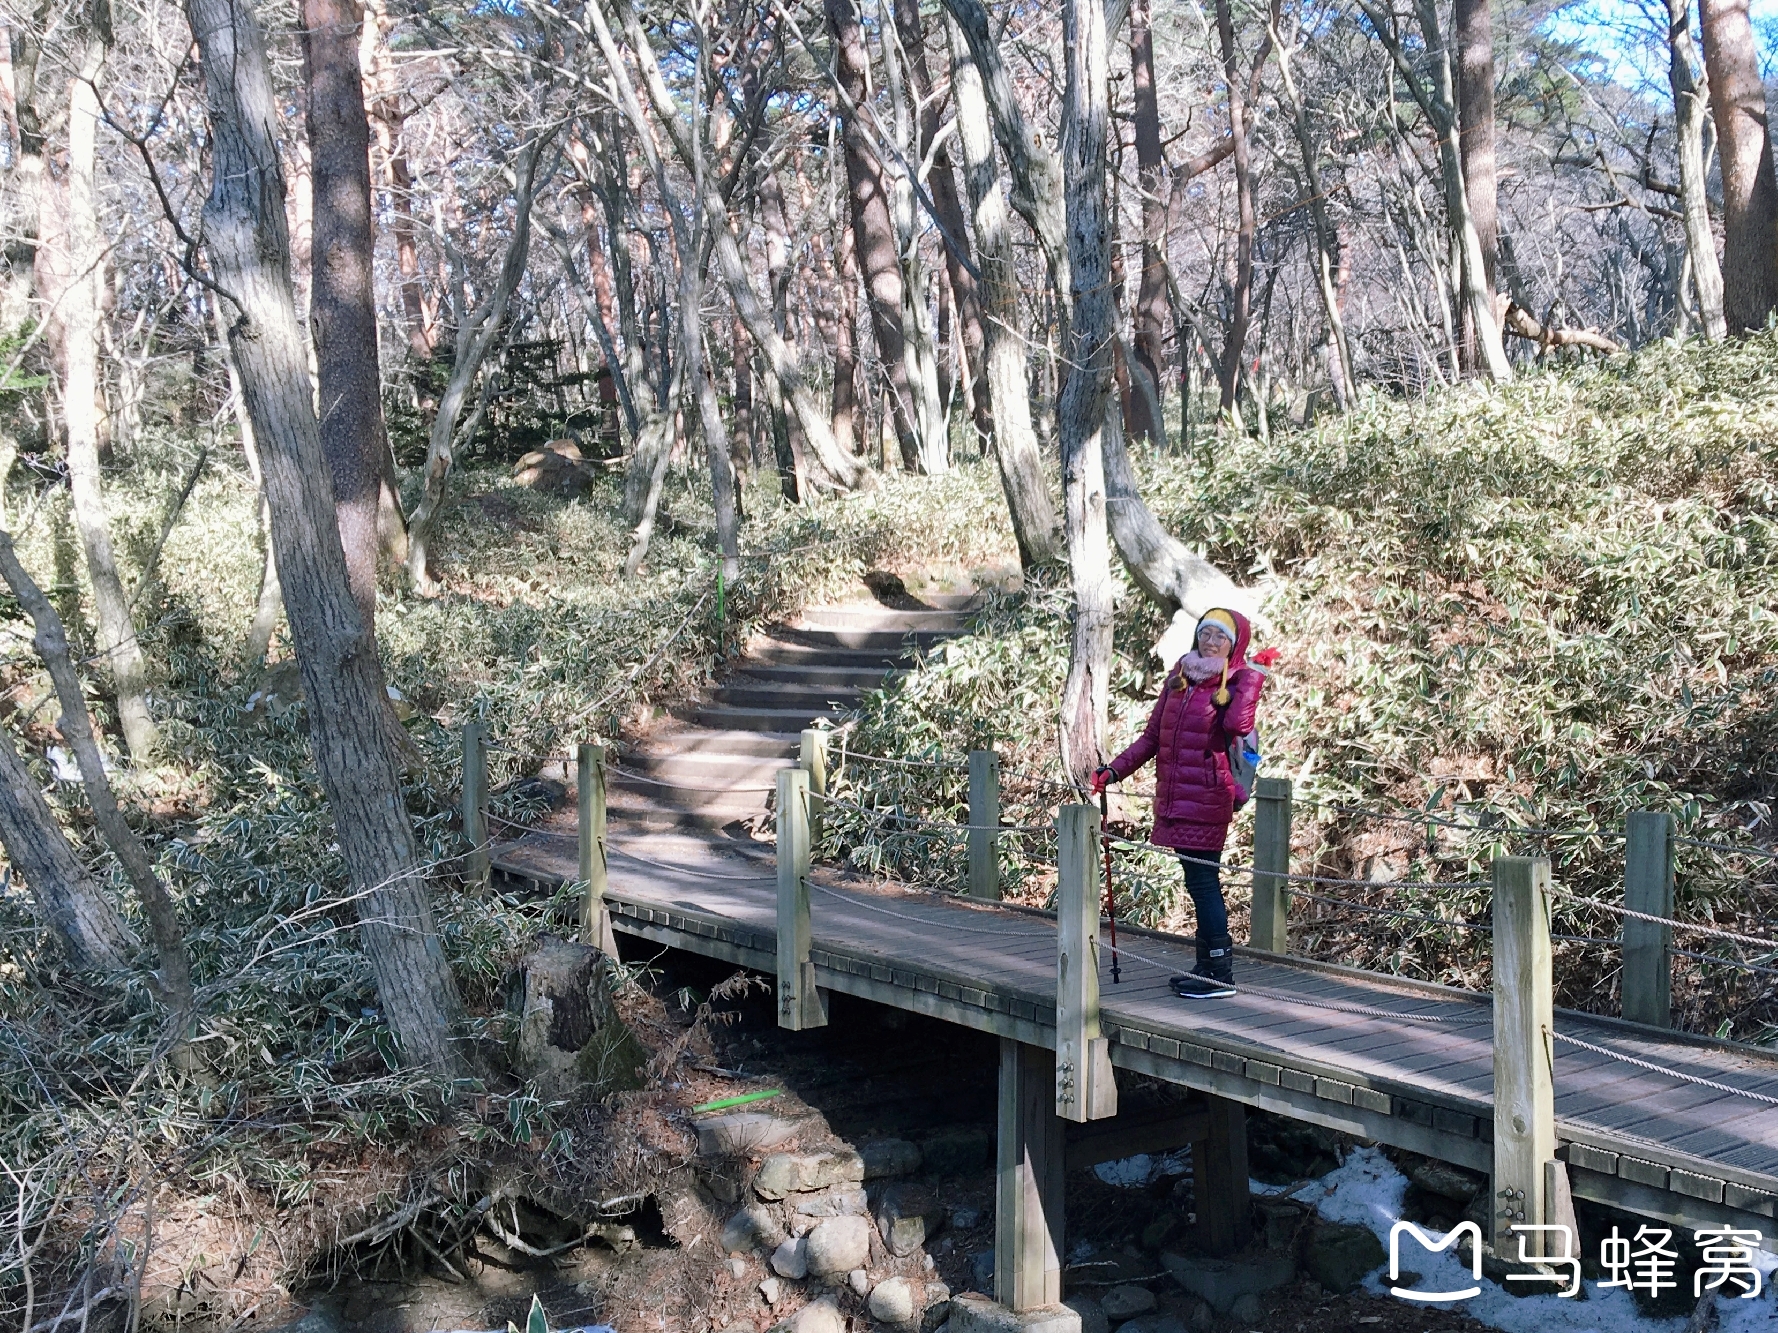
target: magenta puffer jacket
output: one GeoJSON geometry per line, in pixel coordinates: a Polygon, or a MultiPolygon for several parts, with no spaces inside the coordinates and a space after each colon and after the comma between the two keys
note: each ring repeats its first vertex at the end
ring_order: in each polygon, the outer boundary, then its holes
{"type": "Polygon", "coordinates": [[[1246,617],[1232,612],[1237,629],[1228,676],[1229,704],[1219,708],[1213,700],[1222,683],[1217,678],[1194,686],[1177,665],[1170,671],[1142,736],[1108,765],[1121,781],[1152,759],[1158,760],[1152,843],[1175,849],[1221,851],[1234,811],[1234,787],[1226,754],[1232,742],[1253,730],[1265,675],[1245,662],[1252,630],[1246,617]]]}

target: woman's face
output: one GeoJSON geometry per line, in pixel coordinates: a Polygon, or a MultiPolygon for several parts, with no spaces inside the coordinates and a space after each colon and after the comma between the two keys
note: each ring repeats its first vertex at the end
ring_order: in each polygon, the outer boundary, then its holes
{"type": "Polygon", "coordinates": [[[1206,658],[1217,659],[1226,659],[1233,648],[1233,642],[1220,627],[1214,624],[1206,624],[1199,628],[1197,643],[1199,653],[1206,658]]]}

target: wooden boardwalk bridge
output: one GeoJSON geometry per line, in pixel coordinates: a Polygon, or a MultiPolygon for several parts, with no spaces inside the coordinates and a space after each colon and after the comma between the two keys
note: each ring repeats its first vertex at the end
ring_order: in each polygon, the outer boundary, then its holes
{"type": "Polygon", "coordinates": [[[1063,887],[1058,915],[872,882],[807,862],[805,826],[799,861],[794,809],[806,809],[807,765],[776,775],[790,817],[789,856],[781,865],[770,844],[614,818],[601,846],[569,826],[527,834],[493,849],[498,872],[545,886],[583,878],[591,857],[601,863],[604,914],[615,934],[722,960],[780,978],[782,1025],[801,1028],[826,1022],[821,992],[839,992],[997,1035],[1002,1039],[997,1299],[1018,1311],[1059,1301],[1064,1120],[1100,1119],[1115,1106],[1115,1088],[1092,1086],[1115,1069],[1138,1071],[1202,1093],[1202,1103],[1166,1123],[1092,1125],[1102,1156],[1194,1143],[1201,1219],[1212,1249],[1237,1247],[1247,1225],[1243,1108],[1256,1107],[1491,1174],[1497,1241],[1512,1223],[1562,1221],[1571,1194],[1689,1228],[1730,1226],[1760,1232],[1767,1248],[1778,1248],[1778,1060],[1755,1048],[1549,1007],[1547,865],[1513,859],[1497,870],[1495,998],[1251,949],[1241,951],[1236,997],[1195,1003],[1171,995],[1167,976],[1191,968],[1190,941],[1120,926],[1121,983],[1113,983],[1090,879],[1098,813],[1082,806],[1063,808],[1063,887]],[[1099,960],[1096,969],[1068,968],[1070,954],[1099,960]]]}

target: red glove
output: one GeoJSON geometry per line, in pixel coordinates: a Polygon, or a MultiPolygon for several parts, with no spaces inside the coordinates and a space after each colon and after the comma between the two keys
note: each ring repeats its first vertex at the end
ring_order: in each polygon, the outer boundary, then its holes
{"type": "Polygon", "coordinates": [[[1115,771],[1106,765],[1098,769],[1093,773],[1090,779],[1090,790],[1093,795],[1098,795],[1103,793],[1108,783],[1116,779],[1115,771]]]}
{"type": "Polygon", "coordinates": [[[1266,669],[1270,668],[1280,659],[1280,650],[1274,647],[1270,647],[1256,654],[1250,659],[1253,664],[1266,669]]]}

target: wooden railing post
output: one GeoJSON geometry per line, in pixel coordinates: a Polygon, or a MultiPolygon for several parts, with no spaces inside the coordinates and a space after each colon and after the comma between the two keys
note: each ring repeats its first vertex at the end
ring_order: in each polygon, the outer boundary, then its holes
{"type": "Polygon", "coordinates": [[[1292,812],[1292,785],[1288,779],[1260,778],[1256,781],[1251,920],[1251,946],[1277,953],[1288,952],[1287,924],[1292,812]]]}
{"type": "Polygon", "coordinates": [[[820,841],[821,833],[822,805],[821,798],[827,794],[827,733],[819,729],[805,729],[800,732],[799,766],[808,776],[810,797],[809,806],[809,834],[811,848],[820,841]]]}
{"type": "Polygon", "coordinates": [[[488,801],[487,730],[484,723],[472,722],[463,727],[462,745],[461,818],[465,839],[469,846],[467,865],[469,880],[478,885],[486,885],[490,878],[487,811],[488,801]]]}
{"type": "MultiPolygon", "coordinates": [[[[1497,1253],[1517,1255],[1516,1242],[1509,1247],[1512,1224],[1542,1224],[1545,1218],[1546,1163],[1554,1158],[1552,961],[1550,937],[1550,864],[1547,858],[1501,857],[1494,861],[1493,928],[1494,1100],[1492,1210],[1492,1238],[1497,1253]]],[[[1539,1233],[1522,1233],[1528,1255],[1539,1257],[1539,1233]]]]}
{"type": "Polygon", "coordinates": [[[777,774],[777,982],[779,1027],[797,1031],[826,1025],[827,1018],[810,957],[812,943],[808,880],[811,852],[809,813],[810,774],[800,768],[781,768],[777,774]]]}
{"type": "MultiPolygon", "coordinates": [[[[1672,927],[1625,917],[1622,928],[1622,1016],[1627,1020],[1664,1028],[1671,1026],[1670,998],[1672,927]]],[[[1625,906],[1631,910],[1665,918],[1673,917],[1674,895],[1673,816],[1660,812],[1632,811],[1626,819],[1625,906]]]]}
{"type": "Polygon", "coordinates": [[[968,892],[973,898],[998,900],[1001,896],[999,883],[997,836],[992,830],[1000,825],[999,762],[996,752],[989,750],[971,750],[968,755],[968,892]]]}
{"type": "Polygon", "coordinates": [[[1058,1304],[1062,1298],[1062,1261],[1065,1253],[1064,1234],[1065,1141],[1062,1122],[1053,1111],[1054,1063],[1051,1051],[1003,1036],[1000,1040],[994,1265],[995,1300],[1014,1313],[1058,1304]]]}
{"type": "Polygon", "coordinates": [[[1100,906],[1095,865],[1100,843],[1099,811],[1088,804],[1063,804],[1058,815],[1058,918],[1055,1114],[1078,1124],[1116,1115],[1117,1091],[1107,1039],[1102,1035],[1100,1021],[1099,962],[1100,906]]]}
{"type": "Polygon", "coordinates": [[[606,790],[603,746],[582,742],[577,748],[578,833],[579,877],[585,887],[581,925],[581,940],[596,947],[611,957],[617,957],[615,940],[605,899],[608,882],[606,790]]]}

